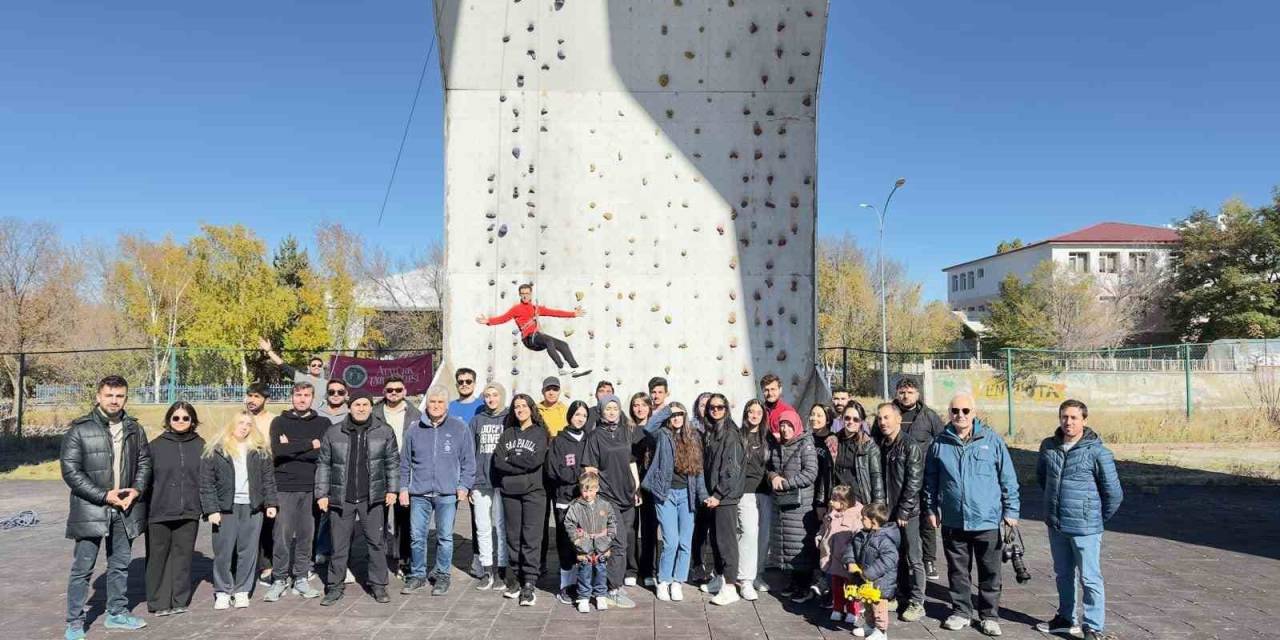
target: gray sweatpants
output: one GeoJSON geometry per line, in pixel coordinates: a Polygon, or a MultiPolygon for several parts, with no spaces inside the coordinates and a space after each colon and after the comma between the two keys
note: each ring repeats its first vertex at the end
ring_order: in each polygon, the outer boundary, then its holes
{"type": "Polygon", "coordinates": [[[258,540],[262,526],[263,515],[261,511],[254,513],[248,504],[235,504],[232,511],[221,513],[221,524],[213,528],[213,549],[214,553],[213,580],[215,591],[230,595],[251,592],[255,581],[258,540]],[[232,570],[233,557],[235,564],[234,576],[232,570]]]}
{"type": "Polygon", "coordinates": [[[312,510],[313,492],[279,492],[277,517],[273,527],[273,579],[279,581],[288,580],[292,574],[293,579],[306,579],[312,568],[312,546],[315,533],[315,521],[312,510]]]}

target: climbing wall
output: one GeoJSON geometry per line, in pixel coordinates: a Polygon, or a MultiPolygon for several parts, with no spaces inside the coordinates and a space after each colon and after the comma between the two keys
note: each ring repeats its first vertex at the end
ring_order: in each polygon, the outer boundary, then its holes
{"type": "Polygon", "coordinates": [[[533,282],[537,303],[565,310],[581,305],[588,315],[574,319],[543,318],[543,331],[569,341],[581,364],[595,373],[564,385],[570,397],[588,398],[599,378],[614,380],[621,392],[638,391],[655,374],[669,378],[676,399],[690,399],[700,390],[723,389],[736,406],[757,394],[756,380],[769,371],[780,376],[789,399],[814,393],[815,117],[827,14],[826,0],[436,0],[446,105],[446,368],[462,366],[536,396],[542,378],[555,372],[549,357],[522,348],[511,324],[490,328],[475,323],[475,315],[501,313],[517,300],[517,283],[533,282]]]}

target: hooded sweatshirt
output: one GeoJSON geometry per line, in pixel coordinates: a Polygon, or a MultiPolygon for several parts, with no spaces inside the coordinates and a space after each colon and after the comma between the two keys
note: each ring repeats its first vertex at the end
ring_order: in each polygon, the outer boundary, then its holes
{"type": "Polygon", "coordinates": [[[479,407],[479,411],[470,419],[469,426],[474,441],[476,470],[475,475],[474,490],[488,490],[494,488],[493,456],[503,432],[505,419],[508,413],[505,387],[497,382],[490,382],[485,387],[481,395],[491,389],[497,391],[499,407],[496,411],[489,409],[484,403],[479,407]]]}
{"type": "Polygon", "coordinates": [[[553,498],[555,507],[565,507],[574,500],[577,490],[577,483],[581,475],[582,463],[588,436],[586,431],[569,425],[552,439],[547,459],[546,474],[554,493],[553,498]]]}
{"type": "Polygon", "coordinates": [[[281,492],[313,492],[315,484],[315,468],[319,455],[319,449],[313,446],[313,440],[322,440],[325,433],[332,424],[329,420],[310,410],[300,413],[291,408],[274,419],[271,425],[271,446],[274,458],[277,488],[281,492]],[[281,443],[281,435],[288,441],[281,443]]]}
{"type": "Polygon", "coordinates": [[[600,398],[598,406],[600,415],[596,428],[589,434],[583,457],[583,465],[596,468],[600,471],[600,495],[622,508],[634,507],[634,497],[637,487],[630,466],[635,460],[633,447],[644,435],[643,429],[631,429],[621,422],[621,411],[617,422],[608,422],[604,416],[604,407],[611,402],[616,402],[621,410],[622,403],[616,395],[607,395],[600,398]]]}
{"type": "Polygon", "coordinates": [[[545,491],[542,479],[549,441],[549,435],[545,427],[535,421],[527,427],[511,426],[504,429],[492,457],[496,481],[504,495],[520,496],[545,491]]]}

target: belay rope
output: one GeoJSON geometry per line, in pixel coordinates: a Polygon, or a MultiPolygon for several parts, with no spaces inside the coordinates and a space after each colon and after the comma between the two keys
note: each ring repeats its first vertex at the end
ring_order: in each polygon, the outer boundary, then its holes
{"type": "Polygon", "coordinates": [[[8,518],[0,519],[0,531],[7,531],[13,529],[33,527],[40,522],[37,513],[33,510],[24,510],[8,518]]]}

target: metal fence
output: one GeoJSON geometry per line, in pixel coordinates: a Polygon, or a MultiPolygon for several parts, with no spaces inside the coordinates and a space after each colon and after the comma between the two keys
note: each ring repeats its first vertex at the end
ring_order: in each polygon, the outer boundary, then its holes
{"type": "MultiPolygon", "coordinates": [[[[1280,416],[1280,378],[1280,340],[1236,340],[1202,344],[1186,344],[1084,351],[1005,349],[985,352],[889,353],[889,381],[891,390],[904,376],[916,379],[927,401],[940,409],[955,393],[970,393],[984,419],[1014,435],[1020,421],[1055,422],[1058,405],[1067,398],[1078,398],[1115,416],[1151,415],[1161,417],[1180,415],[1188,419],[1203,411],[1261,410],[1266,416],[1280,416]]],[[[831,385],[843,387],[864,398],[887,398],[891,395],[881,388],[881,351],[843,347],[832,347],[819,350],[819,364],[831,385]]]]}
{"type": "MultiPolygon", "coordinates": [[[[158,350],[142,347],[70,351],[49,351],[12,354],[0,353],[7,375],[0,383],[0,432],[20,434],[34,411],[43,417],[51,407],[85,406],[93,400],[98,380],[108,375],[120,375],[130,382],[129,399],[130,404],[168,404],[178,400],[204,404],[230,404],[243,402],[247,380],[268,383],[269,401],[286,401],[290,394],[291,384],[284,376],[281,367],[274,364],[259,350],[239,350],[196,348],[158,350]],[[14,393],[15,389],[24,389],[24,393],[14,393]]],[[[279,351],[284,362],[305,371],[307,361],[314,355],[328,359],[336,355],[381,359],[399,358],[427,354],[439,355],[441,349],[433,346],[413,349],[328,349],[316,351],[279,351]]]]}

